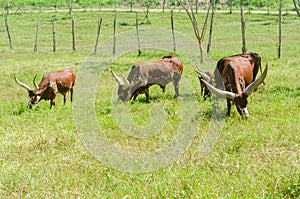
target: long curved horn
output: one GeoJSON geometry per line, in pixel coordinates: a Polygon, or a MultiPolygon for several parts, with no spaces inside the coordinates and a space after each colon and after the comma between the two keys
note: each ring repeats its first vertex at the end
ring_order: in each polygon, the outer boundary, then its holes
{"type": "Polygon", "coordinates": [[[245,90],[246,95],[248,95],[248,96],[263,82],[264,82],[265,79],[268,71],[268,61],[266,64],[266,67],[262,75],[256,80],[249,85],[247,87],[245,90]]]}
{"type": "Polygon", "coordinates": [[[39,87],[37,83],[36,84],[36,79],[37,75],[36,74],[33,80],[33,83],[37,91],[38,89],[39,91],[39,87]]]}
{"type": "Polygon", "coordinates": [[[197,65],[197,70],[196,71],[200,76],[201,74],[201,76],[205,81],[210,82],[211,82],[211,78],[204,72],[201,71],[198,67],[197,65]]]}
{"type": "Polygon", "coordinates": [[[120,86],[124,85],[124,83],[120,77],[118,77],[111,69],[111,72],[115,79],[118,83],[120,86]]]}
{"type": "Polygon", "coordinates": [[[130,85],[130,83],[127,78],[126,78],[122,75],[121,75],[123,79],[127,85],[130,85]]]}
{"type": "Polygon", "coordinates": [[[204,80],[202,79],[201,81],[207,86],[210,91],[219,97],[227,98],[233,100],[235,99],[236,95],[235,93],[230,92],[219,89],[216,88],[204,80]]]}
{"type": "Polygon", "coordinates": [[[32,89],[27,85],[21,82],[17,79],[15,74],[14,73],[14,78],[17,84],[18,84],[28,90],[28,91],[32,91],[32,89]]]}

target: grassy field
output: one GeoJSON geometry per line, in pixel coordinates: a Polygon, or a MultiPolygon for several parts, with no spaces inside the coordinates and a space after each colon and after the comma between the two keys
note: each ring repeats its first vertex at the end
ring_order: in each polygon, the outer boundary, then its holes
{"type": "MultiPolygon", "coordinates": [[[[8,16],[14,49],[10,50],[7,35],[2,16],[0,31],[0,69],[1,73],[0,86],[1,93],[0,114],[0,198],[7,198],[300,198],[300,135],[300,59],[299,18],[295,15],[287,15],[283,17],[283,50],[281,59],[277,59],[278,37],[278,16],[246,14],[247,28],[247,49],[261,54],[263,66],[269,61],[269,72],[266,80],[267,85],[261,87],[249,97],[249,105],[250,119],[242,120],[233,106],[231,116],[214,123],[210,100],[204,101],[200,94],[200,86],[194,70],[194,62],[179,49],[185,44],[177,45],[177,55],[184,63],[183,81],[180,86],[181,99],[173,99],[174,91],[172,84],[167,86],[166,93],[162,93],[160,87],[154,86],[150,89],[150,103],[145,103],[145,97],[140,95],[135,103],[124,104],[128,111],[123,111],[123,105],[115,103],[116,83],[107,68],[112,68],[116,73],[126,75],[134,63],[159,59],[170,52],[165,49],[143,49],[141,56],[137,56],[137,51],[128,48],[126,53],[117,55],[107,66],[101,65],[92,68],[96,73],[87,81],[80,75],[86,65],[110,56],[111,46],[107,47],[109,51],[101,54],[103,49],[99,49],[97,59],[90,55],[95,45],[98,19],[102,16],[103,20],[99,44],[102,48],[107,40],[112,40],[114,12],[73,12],[76,31],[76,51],[72,52],[71,18],[65,13],[33,13],[8,16]],[[32,80],[35,74],[39,82],[44,73],[64,68],[70,68],[78,74],[78,87],[87,83],[95,84],[90,88],[94,99],[87,99],[78,89],[75,95],[75,108],[68,99],[66,106],[62,105],[62,97],[58,96],[55,107],[49,110],[49,102],[42,101],[31,110],[27,108],[27,91],[14,83],[13,74],[17,75],[18,79],[33,87],[32,80]],[[144,168],[134,168],[128,172],[119,164],[132,154],[160,153],[176,137],[182,126],[196,130],[184,134],[191,137],[191,145],[172,165],[161,165],[165,160],[158,161],[154,170],[149,172],[144,168]],[[100,140],[88,140],[95,144],[102,144],[105,137],[115,148],[125,151],[125,156],[114,157],[116,151],[107,151],[113,155],[101,161],[97,160],[102,154],[95,148],[92,156],[85,139],[91,133],[78,130],[79,126],[86,123],[86,128],[93,128],[89,124],[88,118],[95,119],[97,127],[101,127],[101,132],[94,137],[100,140]],[[134,135],[122,130],[127,120],[131,125],[135,124],[140,127],[152,125],[157,130],[156,134],[145,137],[134,135]],[[94,115],[86,115],[90,109],[79,109],[80,100],[91,100],[95,106],[94,115]],[[56,19],[57,52],[52,52],[52,18],[56,19]],[[38,52],[33,52],[37,20],[40,22],[38,52]],[[196,112],[196,120],[184,126],[185,119],[196,112]],[[152,120],[159,123],[154,125],[149,122],[153,112],[152,120]],[[192,106],[184,110],[186,101],[192,106]],[[156,119],[163,116],[164,123],[156,119]]],[[[240,14],[216,14],[211,52],[202,68],[213,71],[217,60],[223,57],[241,52],[240,14]]],[[[142,24],[144,15],[139,13],[140,29],[170,30],[170,14],[150,13],[150,23],[142,24]]],[[[135,33],[135,13],[117,13],[117,33],[135,33]]],[[[175,30],[195,42],[193,31],[187,16],[183,13],[175,13],[175,30]]],[[[156,34],[149,38],[141,38],[142,42],[154,43],[160,40],[156,34]]],[[[197,17],[200,25],[206,16],[200,14],[197,17]]],[[[143,164],[132,162],[133,167],[143,164]]],[[[117,46],[122,47],[119,40],[117,36],[117,46]]],[[[203,47],[206,48],[207,36],[203,47]]],[[[133,41],[137,35],[132,34],[133,41]]]]}

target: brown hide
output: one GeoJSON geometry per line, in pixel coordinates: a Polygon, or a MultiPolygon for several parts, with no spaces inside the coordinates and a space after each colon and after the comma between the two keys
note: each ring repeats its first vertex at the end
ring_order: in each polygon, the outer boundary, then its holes
{"type": "MultiPolygon", "coordinates": [[[[232,91],[236,93],[241,91],[238,87],[234,86],[236,82],[238,82],[240,77],[245,84],[245,88],[247,86],[255,80],[257,74],[259,69],[262,73],[261,64],[261,57],[256,53],[251,52],[247,53],[239,54],[228,57],[223,58],[217,62],[217,67],[214,73],[216,80],[217,88],[224,88],[224,86],[229,85],[234,87],[232,91]],[[224,81],[224,85],[223,87],[223,83],[224,81]],[[234,81],[235,83],[232,82],[234,81]]],[[[229,88],[225,90],[230,91],[231,91],[229,86],[229,88]]]]}
{"type": "Polygon", "coordinates": [[[216,69],[214,73],[217,88],[231,92],[236,94],[233,99],[227,98],[227,102],[228,110],[227,115],[230,115],[231,102],[229,101],[232,100],[233,101],[240,115],[248,117],[248,112],[247,107],[248,103],[247,99],[248,95],[245,92],[245,88],[254,82],[259,69],[261,70],[261,57],[256,53],[245,53],[243,54],[239,54],[224,58],[218,61],[216,69]]]}
{"type": "Polygon", "coordinates": [[[178,97],[179,93],[178,89],[180,88],[178,84],[182,74],[183,70],[183,65],[180,60],[172,56],[166,56],[160,60],[149,62],[141,62],[134,65],[131,70],[126,80],[129,85],[123,85],[119,83],[119,89],[118,94],[120,100],[125,101],[129,100],[133,98],[135,100],[139,94],[146,94],[146,101],[150,100],[149,99],[149,87],[155,84],[160,86],[164,92],[165,86],[172,81],[175,88],[175,97],[178,97]]]}
{"type": "Polygon", "coordinates": [[[72,102],[73,94],[73,88],[76,80],[76,76],[70,69],[66,69],[64,70],[60,70],[53,72],[46,73],[43,77],[41,81],[38,85],[38,87],[36,91],[34,91],[28,86],[24,84],[19,82],[15,77],[16,82],[28,90],[30,100],[28,104],[30,108],[37,103],[42,100],[51,100],[50,103],[50,109],[54,104],[55,106],[55,99],[57,94],[59,93],[63,95],[64,97],[64,105],[66,101],[66,93],[70,90],[71,94],[70,98],[72,102]]]}

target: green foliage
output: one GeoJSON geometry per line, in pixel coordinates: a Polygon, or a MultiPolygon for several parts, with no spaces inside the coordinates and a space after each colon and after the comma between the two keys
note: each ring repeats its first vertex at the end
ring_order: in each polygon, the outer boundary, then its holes
{"type": "MultiPolygon", "coordinates": [[[[79,8],[88,7],[92,7],[96,8],[100,6],[103,7],[113,7],[114,5],[121,6],[129,6],[131,2],[140,6],[154,8],[160,5],[161,1],[155,0],[133,0],[129,1],[125,0],[117,0],[119,1],[113,0],[39,0],[41,1],[33,0],[8,0],[0,2],[2,7],[8,5],[13,8],[21,6],[29,6],[38,8],[40,5],[44,8],[55,8],[57,2],[59,8],[67,7],[71,1],[75,7],[79,8]]],[[[266,7],[277,8],[280,0],[271,1],[267,0],[249,0],[245,1],[241,0],[229,0],[224,3],[230,6],[230,2],[234,6],[238,7],[241,3],[245,6],[252,6],[258,8],[266,7]]],[[[173,6],[176,4],[174,0],[167,0],[165,5],[173,6]]],[[[205,3],[204,5],[201,1],[199,4],[205,7],[205,3]]],[[[283,3],[287,3],[289,1],[283,0],[283,3]]],[[[220,3],[219,1],[216,1],[216,5],[220,3]]]]}

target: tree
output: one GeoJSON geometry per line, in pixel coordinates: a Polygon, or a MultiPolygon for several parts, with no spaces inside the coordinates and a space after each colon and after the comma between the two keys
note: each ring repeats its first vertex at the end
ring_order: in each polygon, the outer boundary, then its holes
{"type": "Polygon", "coordinates": [[[194,1],[193,0],[189,0],[187,5],[180,0],[177,0],[178,4],[179,5],[185,10],[192,24],[194,32],[198,42],[200,53],[200,63],[202,63],[204,62],[204,58],[203,47],[202,48],[203,41],[205,34],[207,26],[207,22],[211,5],[208,7],[206,18],[204,23],[202,29],[201,35],[200,35],[197,21],[193,8],[194,1]]]}

